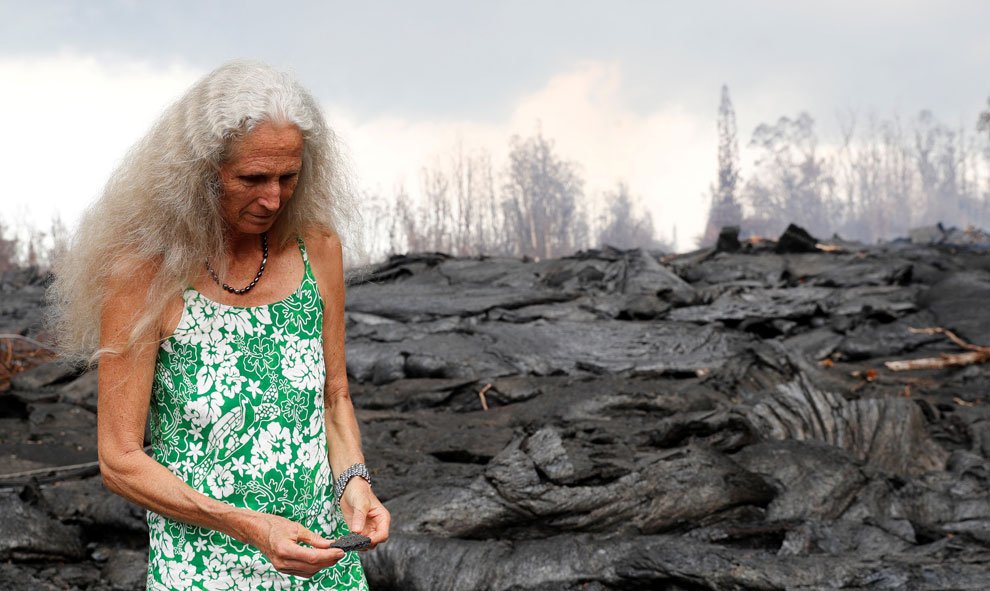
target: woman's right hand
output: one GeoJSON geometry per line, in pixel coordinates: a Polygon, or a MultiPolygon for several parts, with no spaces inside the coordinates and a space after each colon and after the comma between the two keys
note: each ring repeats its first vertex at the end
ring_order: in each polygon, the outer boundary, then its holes
{"type": "Polygon", "coordinates": [[[309,578],[321,570],[333,565],[345,556],[344,550],[329,547],[332,542],[309,530],[300,524],[280,516],[260,513],[260,519],[251,541],[269,560],[277,571],[287,574],[309,578]],[[300,546],[300,542],[311,547],[300,546]]]}

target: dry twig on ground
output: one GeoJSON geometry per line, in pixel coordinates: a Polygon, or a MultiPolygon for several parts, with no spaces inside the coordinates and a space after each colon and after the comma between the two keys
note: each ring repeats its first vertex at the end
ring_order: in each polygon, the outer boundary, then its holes
{"type": "Polygon", "coordinates": [[[485,385],[479,393],[479,398],[482,404],[483,410],[488,411],[489,407],[487,403],[486,395],[487,391],[493,387],[491,383],[485,385]]]}
{"type": "Polygon", "coordinates": [[[961,353],[944,353],[938,357],[934,357],[904,360],[898,360],[885,362],[885,366],[892,371],[899,371],[919,369],[941,369],[949,367],[970,365],[985,362],[990,359],[990,347],[981,346],[968,343],[947,329],[939,327],[928,327],[926,328],[911,328],[910,332],[922,334],[942,334],[966,351],[961,353]]]}

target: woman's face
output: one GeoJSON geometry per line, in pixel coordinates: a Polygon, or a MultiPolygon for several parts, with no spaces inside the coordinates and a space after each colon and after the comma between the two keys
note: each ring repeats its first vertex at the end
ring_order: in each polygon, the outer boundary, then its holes
{"type": "Polygon", "coordinates": [[[223,216],[234,233],[259,234],[271,228],[277,216],[291,197],[295,189],[302,164],[303,138],[299,128],[291,124],[280,125],[267,122],[258,123],[245,137],[232,144],[230,156],[220,168],[220,177],[223,191],[221,201],[223,216]]]}

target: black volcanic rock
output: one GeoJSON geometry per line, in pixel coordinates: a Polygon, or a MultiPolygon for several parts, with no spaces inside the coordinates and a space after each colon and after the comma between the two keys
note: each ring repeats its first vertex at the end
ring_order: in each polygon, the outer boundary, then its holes
{"type": "Polygon", "coordinates": [[[763,400],[747,410],[747,418],[767,440],[791,439],[820,441],[850,452],[857,458],[882,471],[902,476],[919,475],[935,470],[943,470],[948,453],[928,436],[926,420],[920,407],[912,401],[901,398],[873,398],[849,401],[833,393],[819,390],[802,380],[781,385],[763,400]]]}
{"type": "Polygon", "coordinates": [[[0,492],[0,554],[0,560],[77,560],[82,558],[84,550],[78,530],[51,517],[42,509],[29,504],[10,492],[0,492]]]}
{"type": "Polygon", "coordinates": [[[733,455],[732,459],[748,470],[763,477],[778,490],[767,509],[766,518],[771,521],[796,520],[835,520],[841,515],[868,480],[855,458],[844,450],[818,442],[810,442],[789,439],[776,441],[767,441],[754,444],[733,455]]]}
{"type": "Polygon", "coordinates": [[[789,224],[782,235],[778,239],[775,250],[778,254],[804,252],[816,252],[818,241],[813,237],[803,228],[794,224],[789,224]]]}
{"type": "Polygon", "coordinates": [[[990,345],[990,315],[978,313],[990,303],[990,273],[982,271],[968,271],[952,274],[933,285],[919,297],[919,302],[931,311],[937,324],[954,331],[963,338],[980,345],[990,345]]]}
{"type": "Polygon", "coordinates": [[[735,252],[741,249],[741,245],[738,238],[740,228],[737,226],[727,226],[720,229],[715,248],[719,252],[735,252]]]}

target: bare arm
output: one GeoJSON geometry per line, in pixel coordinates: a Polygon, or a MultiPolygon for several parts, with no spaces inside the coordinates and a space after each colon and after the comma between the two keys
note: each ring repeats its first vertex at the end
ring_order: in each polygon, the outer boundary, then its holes
{"type": "MultiPolygon", "coordinates": [[[[360,432],[349,391],[346,371],[344,307],[345,303],[345,291],[341,242],[336,236],[314,235],[311,239],[316,248],[311,258],[324,302],[324,317],[323,332],[326,381],[324,390],[329,460],[335,477],[353,464],[365,462],[360,440],[360,432]]],[[[390,521],[390,514],[376,497],[367,482],[360,478],[352,478],[345,489],[341,504],[345,519],[353,532],[370,536],[372,547],[387,540],[390,521]]]]}
{"type": "MultiPolygon", "coordinates": [[[[100,359],[98,381],[98,447],[100,466],[105,486],[111,491],[152,511],[176,520],[216,530],[258,548],[267,555],[277,570],[308,577],[342,557],[344,552],[328,548],[329,541],[284,518],[235,507],[198,492],[145,453],[142,446],[158,347],[159,325],[155,323],[139,340],[135,346],[122,354],[104,353],[100,359]],[[298,541],[306,542],[315,548],[299,547],[298,541]]],[[[123,348],[144,304],[151,271],[146,268],[136,274],[114,282],[101,314],[101,347],[123,348]]]]}

